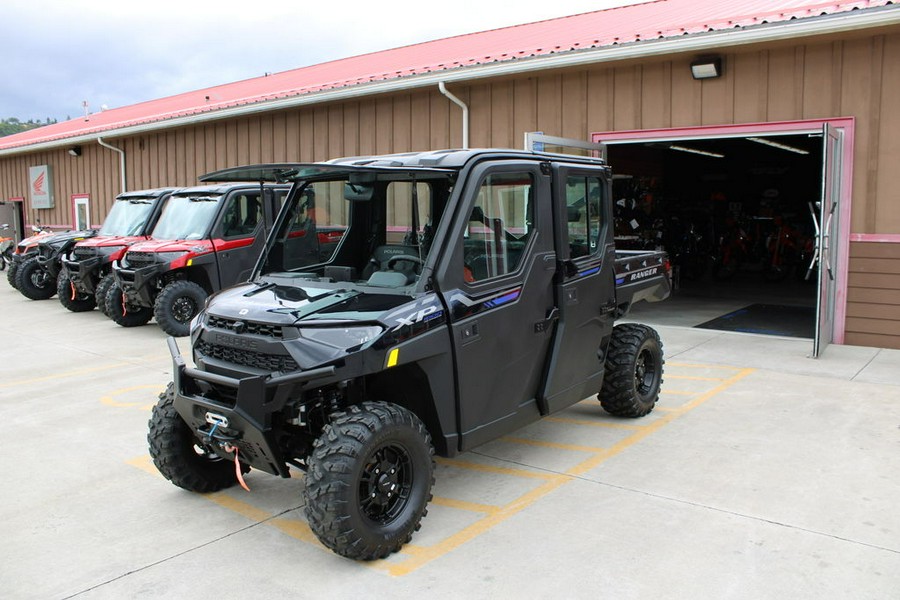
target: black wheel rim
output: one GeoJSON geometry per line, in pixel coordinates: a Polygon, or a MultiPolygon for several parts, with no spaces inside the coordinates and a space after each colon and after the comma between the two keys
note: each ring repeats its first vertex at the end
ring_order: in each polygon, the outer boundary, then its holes
{"type": "Polygon", "coordinates": [[[409,500],[413,476],[411,458],[404,447],[396,445],[385,445],[375,451],[365,465],[361,478],[359,490],[361,511],[370,520],[382,524],[390,522],[402,513],[409,500]]]}
{"type": "Polygon", "coordinates": [[[179,297],[174,301],[172,309],[174,319],[181,323],[186,323],[190,321],[196,313],[196,305],[189,297],[179,297]]]}
{"type": "Polygon", "coordinates": [[[635,387],[639,395],[644,398],[651,395],[654,389],[658,365],[655,357],[649,348],[646,347],[641,349],[637,357],[635,365],[635,387]]]}
{"type": "Polygon", "coordinates": [[[32,273],[31,277],[31,281],[34,287],[41,289],[45,288],[48,285],[49,277],[47,273],[43,271],[37,271],[32,273]]]}

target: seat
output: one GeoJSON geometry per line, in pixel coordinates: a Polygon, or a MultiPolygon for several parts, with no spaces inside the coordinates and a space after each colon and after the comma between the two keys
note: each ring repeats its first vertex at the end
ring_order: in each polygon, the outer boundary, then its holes
{"type": "Polygon", "coordinates": [[[404,274],[407,284],[415,280],[419,264],[419,251],[416,246],[402,245],[383,245],[377,247],[362,274],[363,278],[369,280],[374,273],[381,272],[394,272],[404,274]],[[404,256],[408,257],[412,260],[401,260],[404,256]],[[390,263],[394,258],[393,267],[390,263]]]}

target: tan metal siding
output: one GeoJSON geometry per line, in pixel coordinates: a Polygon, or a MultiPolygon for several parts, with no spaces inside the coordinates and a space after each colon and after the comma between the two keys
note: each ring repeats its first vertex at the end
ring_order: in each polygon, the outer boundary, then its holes
{"type": "Polygon", "coordinates": [[[850,248],[850,261],[848,277],[846,333],[847,344],[900,348],[900,243],[853,242],[850,248]]]}

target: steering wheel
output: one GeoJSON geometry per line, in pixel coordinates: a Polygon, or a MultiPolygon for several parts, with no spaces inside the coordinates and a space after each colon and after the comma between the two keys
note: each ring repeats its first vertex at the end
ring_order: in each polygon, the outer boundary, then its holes
{"type": "Polygon", "coordinates": [[[416,273],[420,273],[421,269],[424,264],[424,260],[416,256],[410,255],[398,255],[390,257],[386,262],[386,265],[389,269],[394,270],[394,263],[401,261],[407,261],[417,264],[416,273]]]}

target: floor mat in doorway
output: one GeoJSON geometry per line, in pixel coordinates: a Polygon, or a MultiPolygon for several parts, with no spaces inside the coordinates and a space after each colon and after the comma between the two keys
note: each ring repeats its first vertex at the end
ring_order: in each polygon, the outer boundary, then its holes
{"type": "Polygon", "coordinates": [[[805,307],[762,304],[753,304],[743,308],[695,326],[699,328],[804,338],[813,338],[815,331],[815,307],[805,307]]]}

